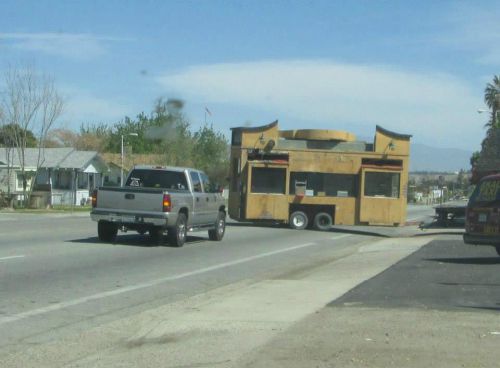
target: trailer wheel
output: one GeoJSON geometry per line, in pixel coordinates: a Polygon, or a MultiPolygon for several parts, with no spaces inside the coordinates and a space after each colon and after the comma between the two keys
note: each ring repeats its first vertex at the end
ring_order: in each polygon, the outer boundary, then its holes
{"type": "Polygon", "coordinates": [[[168,239],[169,243],[177,247],[182,247],[186,241],[187,233],[186,215],[183,213],[179,213],[178,216],[177,221],[174,227],[168,230],[168,239]]]}
{"type": "Polygon", "coordinates": [[[215,241],[221,241],[225,233],[225,226],[226,222],[225,219],[226,215],[224,211],[219,211],[216,223],[214,229],[212,229],[208,230],[209,239],[215,241]]]}
{"type": "Polygon", "coordinates": [[[290,216],[289,220],[289,224],[292,229],[301,230],[306,228],[309,222],[306,213],[305,213],[301,211],[294,211],[290,216]]]}
{"type": "Polygon", "coordinates": [[[313,225],[314,229],[322,231],[326,231],[330,229],[333,223],[332,216],[329,214],[325,212],[320,212],[315,215],[313,225]]]}
{"type": "Polygon", "coordinates": [[[98,237],[100,241],[108,242],[112,242],[116,239],[117,231],[118,233],[118,228],[116,224],[110,222],[104,221],[99,221],[98,224],[98,237]]]}

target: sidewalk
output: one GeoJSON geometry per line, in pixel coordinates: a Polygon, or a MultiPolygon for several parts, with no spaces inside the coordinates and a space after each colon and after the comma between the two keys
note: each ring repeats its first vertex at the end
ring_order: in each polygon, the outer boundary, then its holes
{"type": "Polygon", "coordinates": [[[70,211],[72,210],[59,210],[24,210],[18,211],[10,209],[0,209],[0,217],[8,217],[12,219],[27,218],[36,218],[41,216],[46,217],[90,217],[90,210],[86,211],[80,210],[70,211]]]}
{"type": "Polygon", "coordinates": [[[500,343],[500,334],[497,313],[451,312],[432,310],[363,308],[364,307],[326,307],[279,334],[273,341],[248,355],[235,366],[241,367],[292,368],[321,367],[364,368],[385,368],[389,367],[406,368],[437,367],[444,368],[469,367],[497,367],[499,359],[498,347],[500,343]]]}

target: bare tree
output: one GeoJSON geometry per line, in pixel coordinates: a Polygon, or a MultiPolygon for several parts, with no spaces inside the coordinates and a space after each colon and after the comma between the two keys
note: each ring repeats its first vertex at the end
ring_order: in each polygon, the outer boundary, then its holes
{"type": "Polygon", "coordinates": [[[61,114],[64,104],[62,99],[55,87],[54,80],[46,75],[36,73],[33,67],[19,68],[10,67],[5,74],[5,90],[1,103],[4,114],[3,123],[13,127],[11,140],[18,157],[23,185],[23,191],[24,205],[26,205],[30,196],[36,179],[36,175],[44,160],[44,154],[45,142],[48,131],[61,114]],[[35,172],[27,174],[26,169],[26,159],[25,154],[30,131],[36,133],[38,144],[38,154],[35,172]],[[28,180],[32,178],[30,186],[28,188],[28,180]]]}

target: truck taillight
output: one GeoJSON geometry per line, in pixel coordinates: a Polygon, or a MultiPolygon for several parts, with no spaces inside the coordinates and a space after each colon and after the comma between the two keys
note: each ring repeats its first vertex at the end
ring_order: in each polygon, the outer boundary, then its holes
{"type": "Polygon", "coordinates": [[[171,210],[171,198],[169,194],[164,194],[163,197],[163,212],[170,212],[171,210]]]}
{"type": "Polygon", "coordinates": [[[91,200],[92,208],[95,208],[97,205],[97,191],[98,193],[97,189],[94,189],[92,193],[91,200]]]}

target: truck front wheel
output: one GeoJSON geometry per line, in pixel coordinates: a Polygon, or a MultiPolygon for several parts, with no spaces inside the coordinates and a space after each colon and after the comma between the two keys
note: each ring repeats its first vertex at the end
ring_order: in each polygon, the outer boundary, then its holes
{"type": "Polygon", "coordinates": [[[98,237],[100,241],[108,242],[112,242],[116,239],[117,231],[118,233],[118,228],[116,224],[110,222],[104,221],[99,221],[98,224],[98,237]]]}
{"type": "Polygon", "coordinates": [[[176,223],[174,227],[168,230],[168,237],[169,243],[177,247],[182,247],[186,241],[187,233],[187,225],[186,227],[187,222],[186,217],[184,213],[179,213],[176,223]]]}

